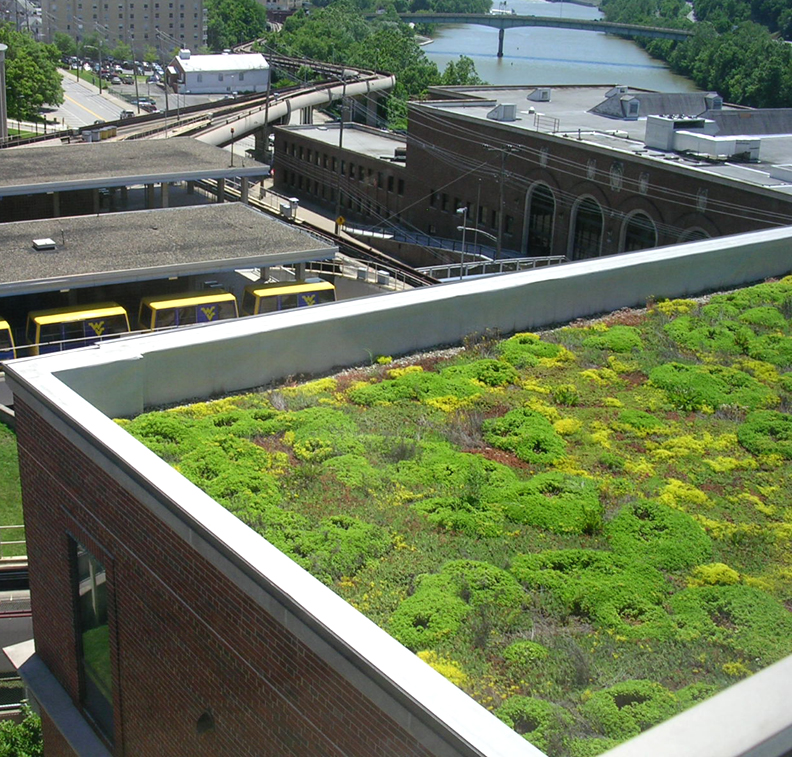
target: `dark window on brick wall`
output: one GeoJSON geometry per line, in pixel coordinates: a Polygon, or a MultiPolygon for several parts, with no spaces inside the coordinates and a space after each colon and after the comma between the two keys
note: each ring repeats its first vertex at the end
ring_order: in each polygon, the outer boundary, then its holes
{"type": "Polygon", "coordinates": [[[397,191],[399,195],[403,195],[404,194],[405,186],[404,180],[400,178],[398,181],[398,189],[397,191]]]}
{"type": "Polygon", "coordinates": [[[113,716],[112,676],[111,672],[106,573],[105,566],[100,562],[84,547],[76,541],[71,541],[72,557],[74,564],[75,623],[78,643],[81,687],[81,702],[86,711],[103,736],[112,742],[114,729],[113,716]]]}

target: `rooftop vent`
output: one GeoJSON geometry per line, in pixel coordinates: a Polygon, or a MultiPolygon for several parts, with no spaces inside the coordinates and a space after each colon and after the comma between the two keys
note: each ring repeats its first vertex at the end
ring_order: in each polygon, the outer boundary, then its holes
{"type": "Polygon", "coordinates": [[[33,245],[34,249],[38,251],[45,250],[56,250],[56,244],[54,240],[50,238],[41,238],[39,239],[33,239],[33,245]]]}
{"type": "Polygon", "coordinates": [[[186,60],[190,59],[191,57],[191,51],[188,49],[181,49],[178,55],[179,59],[186,60]]]}
{"type": "Polygon", "coordinates": [[[708,111],[709,110],[722,110],[723,104],[723,98],[719,94],[715,93],[709,93],[704,97],[708,111]]]}
{"type": "Polygon", "coordinates": [[[609,98],[618,95],[626,95],[629,91],[629,87],[626,85],[616,85],[610,90],[606,93],[606,97],[609,98]]]}
{"type": "Polygon", "coordinates": [[[396,147],[394,151],[394,156],[395,160],[402,161],[406,161],[407,153],[406,147],[396,147]]]}
{"type": "Polygon", "coordinates": [[[500,103],[487,114],[487,118],[498,121],[510,122],[517,120],[516,113],[516,105],[512,103],[500,103]]]}
{"type": "Polygon", "coordinates": [[[532,91],[527,97],[528,100],[542,102],[550,102],[551,98],[551,88],[538,88],[532,91]]]}

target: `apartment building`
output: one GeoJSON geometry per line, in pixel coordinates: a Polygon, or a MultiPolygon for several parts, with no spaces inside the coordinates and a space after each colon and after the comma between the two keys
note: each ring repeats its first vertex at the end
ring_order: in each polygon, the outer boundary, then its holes
{"type": "Polygon", "coordinates": [[[45,39],[50,39],[55,32],[63,32],[78,40],[98,32],[110,48],[121,42],[130,44],[136,58],[141,58],[148,47],[156,49],[162,59],[169,59],[177,41],[183,47],[198,49],[207,44],[207,11],[204,0],[90,0],[42,0],[45,39]]]}

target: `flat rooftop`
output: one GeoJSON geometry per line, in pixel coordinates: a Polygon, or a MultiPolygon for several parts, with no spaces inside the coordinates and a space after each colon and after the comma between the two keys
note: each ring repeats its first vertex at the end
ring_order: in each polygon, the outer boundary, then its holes
{"type": "Polygon", "coordinates": [[[141,184],[245,176],[263,176],[268,172],[268,167],[238,152],[232,166],[230,152],[187,137],[158,140],[77,143],[0,150],[0,196],[137,185],[141,184]]]}
{"type": "MultiPolygon", "coordinates": [[[[386,160],[391,163],[397,148],[406,148],[407,140],[404,136],[354,124],[344,123],[342,142],[343,149],[358,153],[372,158],[386,160]]],[[[333,147],[338,148],[339,144],[339,125],[336,121],[328,124],[295,126],[287,128],[289,132],[296,132],[333,147]]]]}
{"type": "Polygon", "coordinates": [[[12,295],[175,276],[297,263],[332,258],[337,248],[294,226],[268,216],[240,203],[219,204],[67,217],[4,224],[0,247],[0,295],[12,295]],[[55,241],[56,249],[36,250],[32,240],[49,239],[55,241]]]}
{"type": "MultiPolygon", "coordinates": [[[[436,100],[414,104],[421,107],[517,129],[571,138],[580,142],[657,161],[667,165],[671,163],[725,178],[792,194],[792,185],[771,175],[774,166],[792,164],[792,110],[753,111],[723,104],[723,123],[720,134],[761,137],[760,161],[753,163],[711,162],[689,156],[647,148],[645,142],[646,125],[645,104],[641,108],[642,115],[632,120],[613,116],[619,108],[608,107],[609,95],[618,85],[606,84],[585,86],[547,85],[455,87],[432,88],[435,94],[454,95],[458,100],[436,100]],[[517,120],[498,122],[487,117],[500,104],[515,104],[517,120]],[[542,89],[549,90],[549,100],[527,99],[542,89]],[[734,131],[737,119],[744,125],[744,131],[734,131]]],[[[717,113],[706,109],[706,93],[656,93],[641,89],[627,88],[621,96],[651,101],[655,114],[697,116],[719,119],[717,113]]]]}

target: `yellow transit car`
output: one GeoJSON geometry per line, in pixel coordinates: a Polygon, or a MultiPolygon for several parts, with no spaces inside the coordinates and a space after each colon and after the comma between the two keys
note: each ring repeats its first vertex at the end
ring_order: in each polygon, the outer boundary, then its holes
{"type": "Polygon", "coordinates": [[[242,311],[244,315],[255,315],[299,307],[311,306],[335,301],[335,286],[331,283],[318,278],[292,282],[279,282],[249,285],[245,289],[242,302],[242,311]]]}
{"type": "Polygon", "coordinates": [[[0,361],[8,360],[16,358],[17,356],[12,330],[8,322],[0,317],[0,361]]]}
{"type": "Polygon", "coordinates": [[[210,322],[238,317],[237,301],[233,294],[220,290],[144,297],[141,301],[139,315],[139,328],[146,330],[151,330],[210,322]]]}
{"type": "Polygon", "coordinates": [[[26,337],[29,345],[29,354],[35,355],[89,345],[106,338],[130,332],[130,327],[126,310],[115,302],[73,306],[29,313],[27,319],[26,337]]]}

